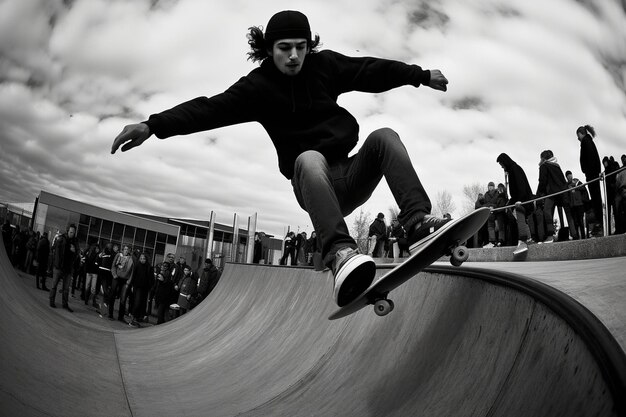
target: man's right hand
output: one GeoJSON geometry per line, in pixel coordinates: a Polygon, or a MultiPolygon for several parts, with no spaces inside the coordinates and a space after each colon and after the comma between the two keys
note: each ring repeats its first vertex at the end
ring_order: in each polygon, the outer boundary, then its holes
{"type": "Polygon", "coordinates": [[[115,139],[111,149],[111,154],[114,154],[122,144],[121,152],[124,152],[142,144],[145,141],[151,136],[149,127],[144,123],[138,123],[125,126],[120,134],[115,139]]]}

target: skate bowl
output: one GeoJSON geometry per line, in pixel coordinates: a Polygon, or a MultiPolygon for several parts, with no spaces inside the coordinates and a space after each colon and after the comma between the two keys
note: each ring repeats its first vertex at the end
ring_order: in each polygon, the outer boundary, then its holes
{"type": "MultiPolygon", "coordinates": [[[[380,319],[368,308],[339,321],[326,320],[334,308],[331,300],[332,276],[305,268],[228,264],[217,288],[200,306],[176,320],[155,327],[110,332],[62,315],[35,298],[7,261],[4,248],[0,248],[0,331],[0,416],[469,416],[624,416],[626,362],[623,345],[624,306],[611,307],[586,289],[577,296],[516,273],[479,267],[455,268],[438,263],[391,294],[397,308],[389,315],[380,319]],[[589,309],[580,300],[596,300],[589,309]]],[[[622,276],[624,258],[613,262],[614,277],[622,276]]],[[[558,267],[544,262],[541,270],[558,267]]]]}

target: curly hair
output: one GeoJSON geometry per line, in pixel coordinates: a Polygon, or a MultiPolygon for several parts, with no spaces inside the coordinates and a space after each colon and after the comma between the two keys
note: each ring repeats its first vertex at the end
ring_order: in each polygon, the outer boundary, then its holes
{"type": "MultiPolygon", "coordinates": [[[[267,45],[262,28],[257,26],[249,27],[249,31],[246,36],[251,49],[251,51],[247,53],[248,58],[247,59],[253,62],[259,62],[264,60],[269,57],[268,49],[272,48],[273,45],[267,45]]],[[[319,51],[317,49],[320,44],[320,38],[318,34],[316,34],[313,40],[308,40],[309,53],[315,53],[319,51]]]]}

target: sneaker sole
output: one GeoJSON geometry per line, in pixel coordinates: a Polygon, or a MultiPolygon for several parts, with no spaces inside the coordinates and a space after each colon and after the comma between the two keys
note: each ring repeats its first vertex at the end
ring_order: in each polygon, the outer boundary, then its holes
{"type": "Polygon", "coordinates": [[[373,260],[361,257],[356,257],[347,261],[343,268],[346,275],[344,279],[335,284],[335,298],[336,302],[339,307],[345,306],[355,299],[360,295],[371,285],[374,280],[376,270],[376,266],[373,260]]]}

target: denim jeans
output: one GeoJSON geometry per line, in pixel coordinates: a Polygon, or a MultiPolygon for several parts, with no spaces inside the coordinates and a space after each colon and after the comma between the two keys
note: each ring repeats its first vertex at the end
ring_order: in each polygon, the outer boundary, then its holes
{"type": "Polygon", "coordinates": [[[62,305],[67,307],[69,299],[69,294],[70,282],[72,278],[71,272],[65,272],[57,268],[53,268],[53,280],[49,295],[49,300],[51,304],[55,304],[57,290],[58,286],[60,280],[63,280],[62,289],[62,305]]]}
{"type": "Polygon", "coordinates": [[[296,159],[292,181],[294,192],[298,202],[303,209],[308,212],[321,245],[322,256],[325,265],[330,265],[337,250],[346,246],[356,248],[356,243],[350,235],[344,218],[368,200],[384,176],[400,210],[398,221],[407,228],[431,212],[431,203],[415,171],[405,148],[396,132],[386,127],[375,131],[368,136],[358,153],[348,158],[329,161],[318,151],[306,151],[296,159]]]}

